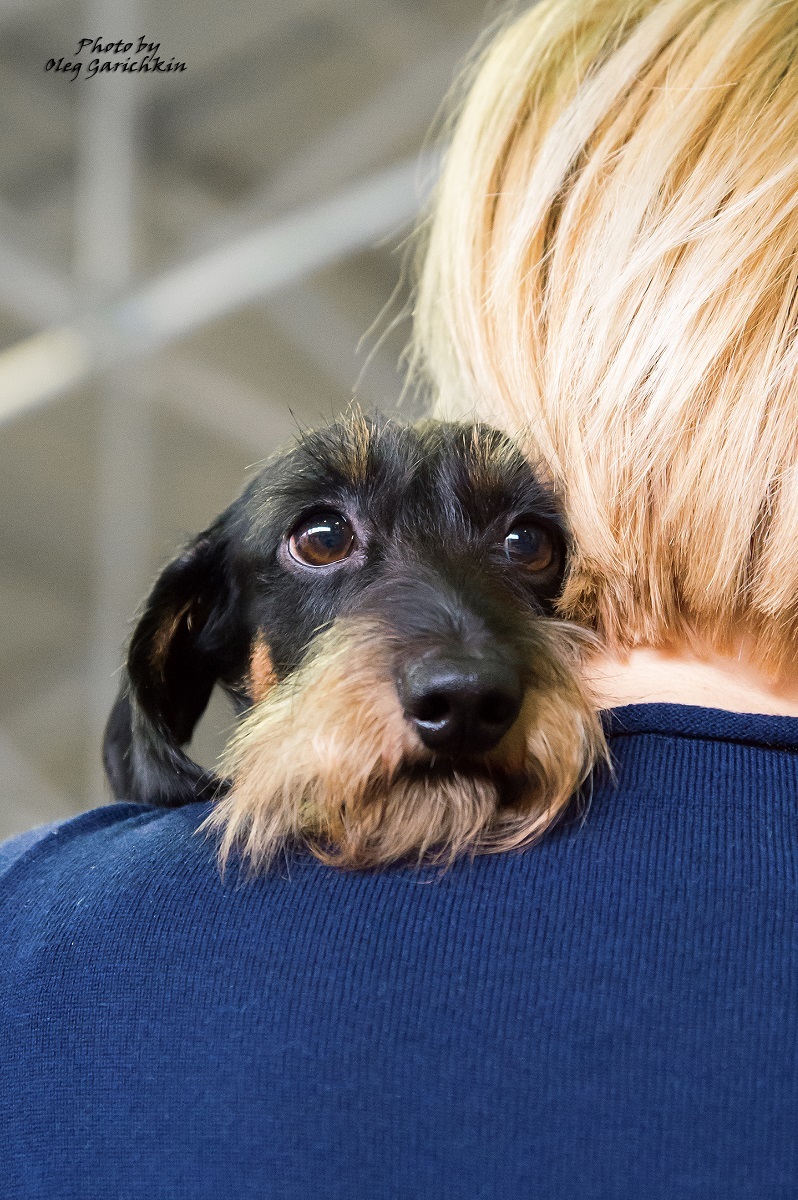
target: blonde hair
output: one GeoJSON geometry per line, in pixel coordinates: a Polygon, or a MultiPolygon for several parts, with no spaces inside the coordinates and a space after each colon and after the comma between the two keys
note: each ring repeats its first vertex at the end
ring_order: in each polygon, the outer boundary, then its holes
{"type": "Polygon", "coordinates": [[[775,672],[795,665],[798,622],[798,143],[798,2],[763,0],[543,0],[503,29],[481,54],[455,126],[428,230],[415,315],[414,367],[434,383],[447,415],[475,411],[540,446],[564,495],[578,548],[562,610],[599,630],[613,648],[699,638],[724,651],[741,628],[754,638],[762,664],[775,672]]]}

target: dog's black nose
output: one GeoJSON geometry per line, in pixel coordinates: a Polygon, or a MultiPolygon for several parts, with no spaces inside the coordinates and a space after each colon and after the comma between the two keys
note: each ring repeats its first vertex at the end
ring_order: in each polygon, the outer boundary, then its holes
{"type": "Polygon", "coordinates": [[[523,691],[518,671],[511,665],[495,658],[478,658],[465,656],[423,659],[406,667],[398,678],[398,691],[406,715],[427,747],[445,754],[464,755],[483,753],[495,746],[515,721],[522,705],[523,691]]]}

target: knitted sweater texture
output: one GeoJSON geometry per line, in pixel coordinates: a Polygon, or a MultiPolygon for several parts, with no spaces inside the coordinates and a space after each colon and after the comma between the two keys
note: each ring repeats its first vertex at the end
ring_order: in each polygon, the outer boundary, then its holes
{"type": "Polygon", "coordinates": [[[798,719],[743,715],[670,704],[618,708],[608,718],[616,776],[596,778],[590,803],[527,851],[462,861],[450,868],[342,873],[296,853],[261,878],[218,877],[213,846],[196,833],[207,806],[168,811],[116,803],[0,847],[0,1196],[5,1200],[286,1200],[390,1198],[594,1200],[771,1200],[798,1196],[798,719]]]}

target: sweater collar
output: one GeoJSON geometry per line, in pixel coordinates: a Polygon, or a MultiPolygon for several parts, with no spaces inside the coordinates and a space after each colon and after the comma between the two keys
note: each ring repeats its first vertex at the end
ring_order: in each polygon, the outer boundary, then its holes
{"type": "Polygon", "coordinates": [[[670,703],[628,704],[603,711],[601,715],[607,737],[614,739],[640,734],[656,734],[669,737],[736,743],[798,752],[798,718],[794,717],[742,713],[712,708],[670,703]]]}

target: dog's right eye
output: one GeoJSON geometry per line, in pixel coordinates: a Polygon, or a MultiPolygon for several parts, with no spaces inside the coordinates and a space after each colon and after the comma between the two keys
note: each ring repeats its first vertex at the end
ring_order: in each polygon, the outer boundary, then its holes
{"type": "Polygon", "coordinates": [[[355,546],[355,535],[351,525],[342,515],[334,512],[322,512],[305,519],[292,531],[288,543],[288,550],[292,558],[304,565],[315,567],[321,567],[331,565],[348,557],[355,546]]]}

